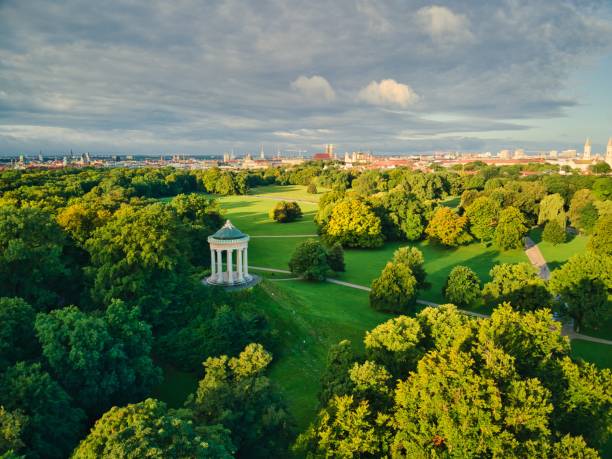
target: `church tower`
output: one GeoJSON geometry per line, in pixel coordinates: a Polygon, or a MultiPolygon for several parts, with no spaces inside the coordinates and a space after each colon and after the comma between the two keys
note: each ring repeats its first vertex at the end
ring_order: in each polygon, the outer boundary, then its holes
{"type": "Polygon", "coordinates": [[[606,162],[612,167],[612,137],[610,137],[608,141],[606,150],[605,161],[606,162]]]}
{"type": "Polygon", "coordinates": [[[591,142],[590,138],[587,138],[584,146],[583,157],[583,159],[588,160],[592,159],[591,158],[591,142]]]}

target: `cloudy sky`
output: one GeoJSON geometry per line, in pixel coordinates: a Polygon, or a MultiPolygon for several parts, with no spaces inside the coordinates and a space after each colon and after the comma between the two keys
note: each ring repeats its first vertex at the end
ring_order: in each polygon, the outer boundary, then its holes
{"type": "Polygon", "coordinates": [[[336,144],[338,150],[370,149],[377,152],[418,152],[441,150],[492,150],[520,147],[529,149],[577,147],[592,136],[595,150],[601,150],[612,132],[612,1],[500,0],[435,1],[397,0],[243,0],[171,0],[77,1],[0,0],[0,153],[81,151],[104,152],[212,154],[225,151],[292,150],[319,151],[326,142],[336,144]]]}

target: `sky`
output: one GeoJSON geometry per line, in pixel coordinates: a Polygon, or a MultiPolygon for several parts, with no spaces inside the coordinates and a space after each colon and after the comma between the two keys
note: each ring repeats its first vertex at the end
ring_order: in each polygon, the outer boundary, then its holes
{"type": "Polygon", "coordinates": [[[595,153],[603,150],[612,132],[612,0],[477,0],[427,2],[411,0],[248,0],[133,0],[77,1],[0,0],[0,154],[77,152],[151,154],[211,154],[274,151],[315,153],[331,142],[337,151],[370,150],[377,153],[405,153],[443,151],[497,151],[503,148],[523,148],[527,150],[579,148],[591,136],[595,153]]]}

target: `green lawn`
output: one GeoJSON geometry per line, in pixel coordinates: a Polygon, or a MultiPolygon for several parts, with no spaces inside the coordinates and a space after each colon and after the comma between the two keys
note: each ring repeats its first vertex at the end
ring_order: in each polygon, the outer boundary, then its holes
{"type": "Polygon", "coordinates": [[[539,247],[551,271],[567,261],[572,256],[576,254],[582,253],[586,250],[586,246],[588,241],[588,237],[583,235],[573,235],[569,237],[567,242],[556,245],[541,240],[542,229],[538,227],[530,230],[529,235],[539,247]]]}
{"type": "Polygon", "coordinates": [[[249,189],[248,195],[259,195],[268,198],[284,199],[288,200],[292,199],[310,201],[315,203],[318,202],[320,196],[329,190],[318,186],[318,194],[311,194],[307,192],[307,186],[297,185],[268,185],[249,189]]]}
{"type": "Polygon", "coordinates": [[[571,341],[572,356],[576,358],[580,358],[593,363],[602,368],[612,368],[612,346],[576,339],[571,341]]]}

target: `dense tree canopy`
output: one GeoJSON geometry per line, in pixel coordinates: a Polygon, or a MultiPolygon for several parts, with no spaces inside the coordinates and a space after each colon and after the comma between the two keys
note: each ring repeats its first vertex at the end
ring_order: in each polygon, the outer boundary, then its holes
{"type": "Polygon", "coordinates": [[[520,263],[516,264],[499,264],[494,266],[489,273],[491,277],[490,282],[486,283],[483,289],[483,295],[486,303],[493,306],[503,302],[508,302],[515,308],[524,311],[536,310],[550,305],[551,299],[550,295],[546,287],[546,283],[541,279],[535,269],[529,263],[520,263]]]}
{"type": "Polygon", "coordinates": [[[341,243],[344,247],[377,247],[383,244],[383,237],[380,219],[374,213],[368,204],[358,199],[345,199],[333,206],[329,220],[323,229],[325,239],[331,244],[337,242],[341,243]]]}
{"type": "Polygon", "coordinates": [[[106,457],[119,459],[138,458],[147,458],[164,459],[168,458],[185,459],[199,458],[228,459],[234,457],[232,453],[233,447],[229,438],[229,432],[221,427],[211,428],[197,428],[184,410],[168,410],[164,403],[153,399],[148,399],[139,403],[122,407],[114,407],[98,420],[92,430],[73,453],[73,459],[90,459],[106,457]]]}
{"type": "Polygon", "coordinates": [[[585,325],[597,326],[601,320],[610,316],[610,295],[612,295],[612,257],[604,254],[595,253],[576,254],[563,265],[552,272],[550,282],[550,289],[554,294],[559,296],[559,302],[563,311],[574,320],[575,329],[580,330],[585,325]]]}
{"type": "Polygon", "coordinates": [[[451,304],[437,308],[426,308],[414,318],[402,317],[393,319],[374,330],[378,340],[368,334],[365,341],[367,361],[354,358],[352,367],[345,359],[335,368],[346,371],[344,383],[326,387],[331,393],[322,405],[316,421],[299,437],[296,448],[312,457],[531,457],[599,457],[593,447],[599,447],[606,439],[610,405],[612,376],[609,370],[598,370],[591,365],[570,361],[568,341],[560,335],[560,327],[545,310],[521,315],[507,306],[498,308],[489,319],[479,320],[479,327],[467,316],[460,315],[451,304]],[[597,385],[592,397],[585,397],[587,389],[597,385]],[[590,432],[584,429],[587,420],[593,423],[590,432]]]}
{"type": "Polygon", "coordinates": [[[542,240],[550,243],[554,245],[557,245],[565,242],[567,237],[566,230],[560,226],[558,222],[553,219],[545,224],[544,229],[542,233],[542,240]]]}
{"type": "Polygon", "coordinates": [[[504,209],[500,212],[498,224],[495,233],[495,245],[502,250],[523,248],[523,237],[527,234],[528,228],[526,225],[526,221],[520,210],[512,206],[504,209]]]}
{"type": "Polygon", "coordinates": [[[604,254],[612,256],[612,213],[601,217],[595,226],[591,237],[588,243],[588,248],[595,253],[604,254]]]}
{"type": "Polygon", "coordinates": [[[39,346],[35,336],[34,329],[35,311],[30,305],[20,298],[0,298],[0,372],[19,361],[29,360],[37,356],[40,352],[39,346]]]}
{"type": "Polygon", "coordinates": [[[556,193],[544,197],[540,203],[540,209],[538,217],[538,224],[542,225],[550,221],[555,221],[563,228],[565,228],[567,219],[564,207],[564,199],[560,194],[556,193]]]}
{"type": "Polygon", "coordinates": [[[493,240],[495,235],[495,230],[500,210],[499,204],[494,200],[488,197],[484,196],[476,199],[470,206],[466,208],[466,216],[468,217],[470,225],[470,230],[474,237],[483,242],[489,242],[493,240]]]}
{"type": "Polygon", "coordinates": [[[446,246],[457,246],[471,241],[472,239],[467,230],[467,226],[468,220],[466,216],[460,216],[447,207],[441,206],[436,209],[425,231],[429,238],[437,241],[446,246]]]}
{"type": "Polygon", "coordinates": [[[154,366],[150,356],[152,341],[150,326],[139,319],[138,310],[125,305],[122,301],[112,301],[102,317],[83,312],[74,307],[69,307],[46,314],[39,314],[36,320],[36,332],[41,345],[44,358],[59,382],[75,396],[77,402],[91,414],[100,414],[113,404],[130,401],[145,394],[160,381],[161,375],[160,370],[154,366]]]}

